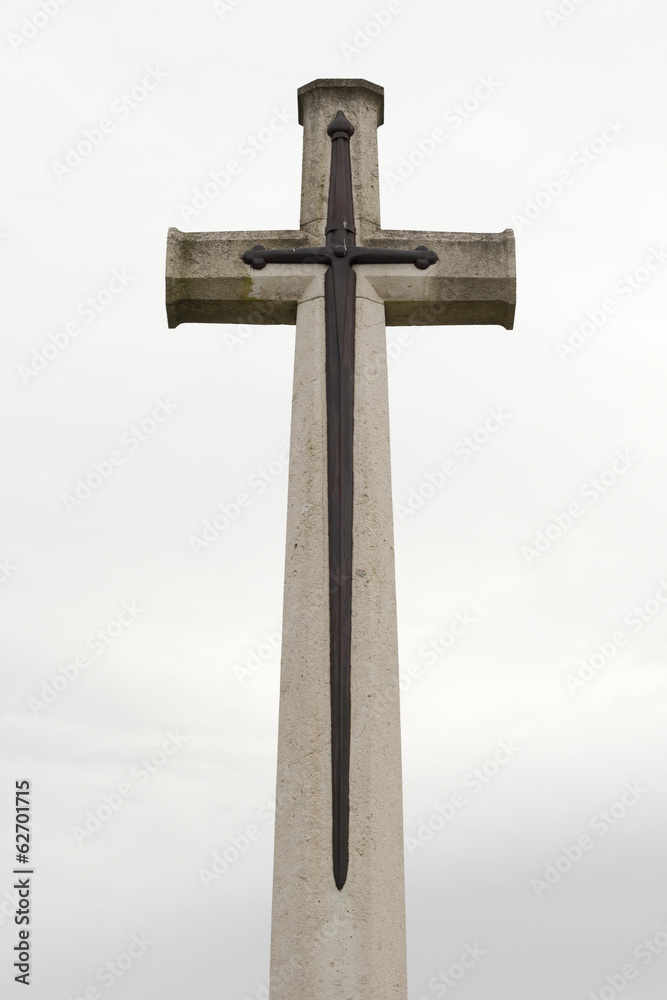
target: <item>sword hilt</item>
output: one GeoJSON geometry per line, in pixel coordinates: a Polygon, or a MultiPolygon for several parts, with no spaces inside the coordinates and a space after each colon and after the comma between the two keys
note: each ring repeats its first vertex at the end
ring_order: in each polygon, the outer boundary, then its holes
{"type": "Polygon", "coordinates": [[[242,255],[242,260],[256,270],[263,269],[267,263],[329,263],[330,259],[329,249],[325,247],[313,248],[309,247],[278,249],[268,250],[261,245],[255,245],[251,250],[245,251],[242,255]]]}

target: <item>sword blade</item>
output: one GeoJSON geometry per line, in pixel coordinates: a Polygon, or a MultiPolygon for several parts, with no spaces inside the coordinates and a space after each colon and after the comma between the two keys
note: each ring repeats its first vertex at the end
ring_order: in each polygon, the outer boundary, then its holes
{"type": "Polygon", "coordinates": [[[352,602],[353,488],[354,372],[356,275],[345,253],[355,242],[354,214],[349,139],[355,130],[340,111],[328,128],[332,144],[326,242],[333,250],[325,282],[328,506],[329,549],[330,656],[332,784],[332,835],[334,880],[338,889],[342,889],[347,878],[349,857],[349,799],[351,708],[351,624],[352,602]]]}
{"type": "Polygon", "coordinates": [[[331,722],[333,867],[336,885],[340,890],[345,883],[348,869],[351,697],[351,637],[352,581],[354,357],[356,275],[345,260],[334,259],[325,276],[327,418],[329,561],[331,722]]]}

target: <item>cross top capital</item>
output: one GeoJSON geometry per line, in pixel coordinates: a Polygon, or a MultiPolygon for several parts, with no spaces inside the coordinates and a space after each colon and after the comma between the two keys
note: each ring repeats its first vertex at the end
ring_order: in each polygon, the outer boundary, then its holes
{"type": "Polygon", "coordinates": [[[299,124],[304,125],[306,116],[312,104],[316,104],[327,100],[329,95],[333,93],[334,99],[354,100],[360,96],[375,107],[377,117],[376,128],[384,123],[384,87],[363,79],[329,78],[320,78],[302,86],[297,90],[298,112],[299,124]]]}
{"type": "Polygon", "coordinates": [[[298,89],[299,122],[303,127],[303,156],[300,228],[315,236],[325,236],[331,159],[329,138],[339,111],[343,113],[342,127],[336,131],[345,132],[349,139],[354,133],[354,141],[351,145],[351,156],[355,225],[362,242],[364,233],[372,233],[380,229],[380,209],[377,129],[384,121],[384,90],[381,86],[362,79],[318,79],[298,89]]]}

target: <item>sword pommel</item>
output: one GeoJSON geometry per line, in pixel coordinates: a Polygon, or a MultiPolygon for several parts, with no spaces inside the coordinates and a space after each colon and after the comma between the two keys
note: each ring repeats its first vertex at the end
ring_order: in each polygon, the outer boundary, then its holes
{"type": "Polygon", "coordinates": [[[349,139],[354,133],[354,127],[345,116],[341,109],[338,112],[327,128],[327,133],[333,140],[337,138],[345,138],[349,139]]]}

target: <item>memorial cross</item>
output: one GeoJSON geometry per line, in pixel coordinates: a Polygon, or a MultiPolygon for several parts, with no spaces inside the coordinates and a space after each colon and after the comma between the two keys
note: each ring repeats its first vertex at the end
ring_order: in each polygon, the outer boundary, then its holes
{"type": "Polygon", "coordinates": [[[385,322],[394,325],[497,324],[511,328],[514,314],[515,276],[513,233],[473,234],[380,230],[376,132],[383,115],[383,89],[362,80],[318,80],[299,89],[299,121],[304,127],[301,222],[299,231],[230,233],[168,233],[167,306],[170,327],[185,322],[297,324],[290,464],[280,707],[271,972],[271,1000],[327,1000],[334,995],[369,997],[406,996],[400,740],[386,374],[385,322]],[[326,875],[324,842],[333,845],[333,879],[326,875]]]}

